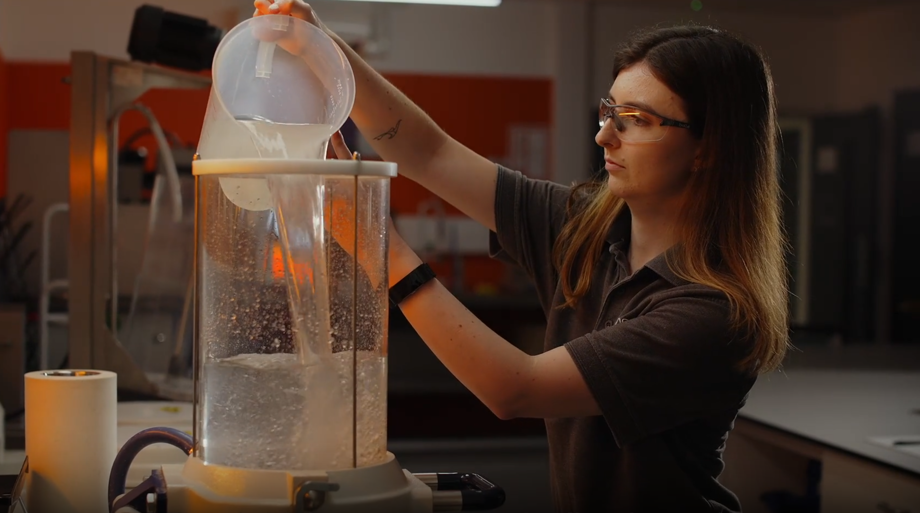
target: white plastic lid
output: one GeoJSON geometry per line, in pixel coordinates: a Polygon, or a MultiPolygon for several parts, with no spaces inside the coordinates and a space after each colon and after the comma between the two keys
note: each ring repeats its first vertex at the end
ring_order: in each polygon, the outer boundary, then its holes
{"type": "Polygon", "coordinates": [[[368,176],[397,177],[397,164],[389,162],[350,160],[281,159],[205,159],[193,161],[192,166],[193,174],[197,176],[212,175],[224,176],[243,175],[293,175],[300,174],[323,175],[368,176]]]}
{"type": "Polygon", "coordinates": [[[224,195],[240,208],[252,211],[264,211],[272,208],[272,196],[267,177],[274,175],[351,176],[373,176],[390,178],[396,176],[397,164],[388,162],[349,160],[283,159],[214,159],[193,161],[192,170],[195,176],[217,176],[224,195]]]}

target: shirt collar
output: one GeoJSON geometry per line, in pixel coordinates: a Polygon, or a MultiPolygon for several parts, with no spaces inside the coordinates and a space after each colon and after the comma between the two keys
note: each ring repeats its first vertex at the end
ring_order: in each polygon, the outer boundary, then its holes
{"type": "MultiPolygon", "coordinates": [[[[612,224],[608,232],[606,239],[612,251],[620,251],[625,254],[629,246],[631,230],[631,213],[626,205],[612,224]]],[[[667,255],[673,253],[673,247],[658,255],[647,263],[644,267],[648,268],[670,283],[675,286],[684,285],[690,283],[676,275],[671,269],[667,262],[667,255]]]]}

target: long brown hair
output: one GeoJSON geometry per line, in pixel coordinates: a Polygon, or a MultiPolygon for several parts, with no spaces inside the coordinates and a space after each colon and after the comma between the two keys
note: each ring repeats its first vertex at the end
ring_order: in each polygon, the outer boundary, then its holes
{"type": "MultiPolygon", "coordinates": [[[[642,61],[648,65],[658,79],[684,100],[701,146],[696,172],[692,173],[687,186],[688,198],[679,217],[678,244],[667,253],[669,267],[679,276],[691,282],[707,285],[726,293],[732,307],[732,322],[739,331],[753,337],[753,349],[738,367],[760,373],[779,367],[788,346],[788,318],[786,270],[784,263],[786,244],[782,227],[777,155],[778,134],[773,83],[769,67],[758,50],[736,37],[711,27],[684,26],[647,31],[633,38],[615,53],[613,79],[625,68],[642,61]]],[[[566,302],[562,307],[573,307],[587,291],[613,221],[624,211],[625,202],[611,193],[604,179],[574,187],[569,204],[569,218],[554,246],[554,256],[566,302]]]]}

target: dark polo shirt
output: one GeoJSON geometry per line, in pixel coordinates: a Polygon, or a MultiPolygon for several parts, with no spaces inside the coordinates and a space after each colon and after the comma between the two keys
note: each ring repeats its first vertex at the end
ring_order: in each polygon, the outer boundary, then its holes
{"type": "Polygon", "coordinates": [[[564,301],[558,274],[552,263],[552,247],[566,220],[565,207],[571,188],[550,182],[530,179],[500,167],[495,201],[496,230],[491,239],[493,255],[521,266],[533,280],[548,322],[544,350],[565,346],[601,409],[602,416],[546,419],[555,511],[569,513],[619,512],[740,512],[738,498],[716,480],[723,468],[722,453],[727,436],[755,378],[735,370],[735,364],[749,351],[749,344],[734,336],[729,321],[729,303],[722,292],[678,278],[668,267],[663,254],[630,275],[627,257],[630,229],[628,210],[616,220],[592,278],[592,285],[575,309],[556,309],[564,301]]]}

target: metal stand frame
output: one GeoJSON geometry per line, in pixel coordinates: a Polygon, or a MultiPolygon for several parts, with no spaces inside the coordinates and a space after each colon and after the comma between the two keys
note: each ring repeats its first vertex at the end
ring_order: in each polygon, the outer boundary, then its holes
{"type": "Polygon", "coordinates": [[[72,72],[71,85],[70,168],[69,327],[69,367],[109,370],[118,373],[119,388],[155,395],[158,389],[118,342],[116,334],[108,326],[107,315],[115,269],[111,256],[115,238],[109,218],[118,199],[111,194],[112,145],[116,144],[109,129],[111,117],[117,110],[133,102],[149,89],[201,89],[210,87],[210,78],[183,72],[101,56],[91,52],[72,52],[71,57],[72,72]]]}

